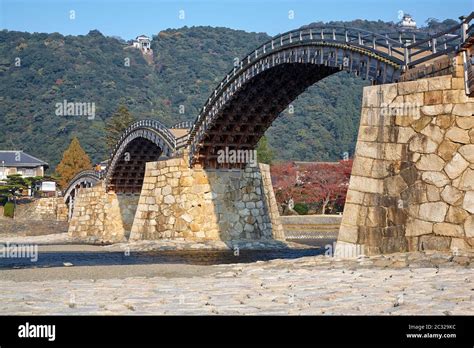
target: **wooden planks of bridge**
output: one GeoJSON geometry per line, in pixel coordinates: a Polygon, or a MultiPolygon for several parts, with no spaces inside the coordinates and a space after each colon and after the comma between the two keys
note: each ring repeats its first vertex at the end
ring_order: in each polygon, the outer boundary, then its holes
{"type": "Polygon", "coordinates": [[[189,129],[185,128],[172,128],[168,130],[177,138],[179,138],[188,134],[189,133],[189,129]]]}

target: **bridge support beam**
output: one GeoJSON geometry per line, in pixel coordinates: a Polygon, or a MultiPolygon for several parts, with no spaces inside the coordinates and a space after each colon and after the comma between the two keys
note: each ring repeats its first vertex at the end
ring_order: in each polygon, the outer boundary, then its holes
{"type": "Polygon", "coordinates": [[[263,164],[258,167],[248,167],[243,170],[208,170],[188,167],[187,157],[184,155],[179,158],[147,163],[143,186],[130,238],[131,240],[171,238],[191,240],[284,239],[283,229],[280,221],[270,178],[269,167],[263,164]]]}
{"type": "Polygon", "coordinates": [[[454,72],[450,75],[364,88],[362,112],[353,168],[336,250],[336,256],[356,256],[361,253],[368,254],[390,253],[404,251],[474,249],[474,98],[466,97],[460,59],[454,72]]]}

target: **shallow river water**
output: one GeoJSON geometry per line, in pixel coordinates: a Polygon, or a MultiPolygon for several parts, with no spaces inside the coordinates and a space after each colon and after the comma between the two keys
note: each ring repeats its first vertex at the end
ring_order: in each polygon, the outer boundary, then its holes
{"type": "Polygon", "coordinates": [[[39,251],[37,260],[33,262],[30,258],[0,258],[0,269],[27,268],[62,267],[66,265],[83,266],[112,265],[155,264],[181,264],[204,265],[229,264],[236,263],[250,263],[258,261],[265,261],[275,259],[293,259],[308,256],[314,256],[319,255],[325,252],[325,245],[333,242],[319,239],[315,240],[306,239],[294,241],[298,243],[312,246],[312,248],[272,250],[240,250],[237,255],[233,251],[227,250],[218,251],[214,250],[185,250],[137,252],[131,252],[128,256],[122,252],[82,251],[39,251]]]}

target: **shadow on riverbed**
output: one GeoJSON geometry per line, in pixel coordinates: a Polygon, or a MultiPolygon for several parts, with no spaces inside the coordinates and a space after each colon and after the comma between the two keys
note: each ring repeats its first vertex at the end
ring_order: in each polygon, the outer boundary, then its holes
{"type": "Polygon", "coordinates": [[[122,252],[99,252],[77,251],[39,251],[36,262],[31,261],[31,258],[16,258],[10,257],[0,258],[0,269],[27,268],[64,267],[66,263],[75,266],[127,265],[146,264],[175,264],[208,265],[239,263],[250,263],[258,261],[266,261],[274,259],[294,259],[307,256],[315,256],[325,253],[325,248],[319,245],[321,241],[314,243],[305,242],[314,248],[298,249],[266,250],[240,250],[238,254],[234,254],[232,250],[215,251],[203,250],[186,250],[135,252],[130,252],[129,256],[122,252]]]}

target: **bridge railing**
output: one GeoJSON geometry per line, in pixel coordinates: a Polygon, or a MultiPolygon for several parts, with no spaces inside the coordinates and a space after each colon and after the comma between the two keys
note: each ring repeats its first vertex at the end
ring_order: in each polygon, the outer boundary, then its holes
{"type": "Polygon", "coordinates": [[[187,146],[189,137],[189,134],[186,134],[186,135],[176,138],[176,150],[180,149],[187,146]]]}
{"type": "Polygon", "coordinates": [[[124,131],[119,139],[116,144],[111,154],[110,158],[112,158],[114,154],[117,150],[125,138],[132,132],[138,129],[145,128],[152,129],[158,131],[161,135],[168,143],[172,148],[176,148],[176,139],[167,127],[157,120],[145,119],[146,120],[141,120],[133,123],[124,131]]]}
{"type": "Polygon", "coordinates": [[[83,179],[89,178],[92,181],[97,181],[101,179],[102,177],[102,173],[98,171],[94,170],[83,170],[75,175],[70,181],[67,187],[63,192],[63,197],[67,198],[67,197],[72,189],[76,186],[77,182],[83,179]]]}
{"type": "Polygon", "coordinates": [[[73,182],[80,178],[89,176],[92,177],[96,177],[100,179],[101,175],[100,172],[93,169],[89,169],[87,170],[83,170],[76,174],[70,182],[73,182]]]}
{"type": "Polygon", "coordinates": [[[193,122],[189,121],[184,121],[176,124],[169,128],[174,129],[188,129],[192,128],[193,124],[193,122]]]}
{"type": "Polygon", "coordinates": [[[405,41],[405,65],[409,67],[422,63],[442,55],[458,50],[468,37],[474,33],[473,24],[470,25],[474,18],[474,12],[465,17],[460,17],[461,23],[441,32],[434,34],[423,40],[413,42],[405,41]]]}
{"type": "Polygon", "coordinates": [[[173,152],[176,148],[176,138],[167,127],[157,120],[146,119],[135,122],[128,127],[122,134],[109,156],[110,160],[109,164],[106,171],[105,175],[106,181],[114,169],[115,164],[117,160],[116,157],[117,152],[119,152],[122,144],[127,137],[133,132],[140,129],[147,129],[152,130],[159,133],[160,135],[170,147],[173,152]]]}
{"type": "Polygon", "coordinates": [[[388,36],[354,28],[335,26],[324,27],[318,26],[314,26],[305,28],[294,30],[276,36],[259,47],[242,59],[225,77],[207,100],[204,106],[201,110],[201,114],[216,99],[227,84],[236,76],[257,60],[263,56],[268,55],[280,49],[298,45],[302,43],[315,43],[319,42],[328,44],[335,43],[364,48],[375,52],[400,64],[403,64],[404,52],[403,42],[388,36]]]}
{"type": "Polygon", "coordinates": [[[194,153],[196,145],[194,140],[201,137],[203,130],[201,125],[217,100],[221,97],[227,86],[231,83],[248,67],[262,58],[283,49],[304,44],[320,44],[344,47],[357,47],[376,54],[399,66],[400,69],[405,69],[459,49],[460,46],[474,30],[470,24],[474,17],[474,12],[466,17],[461,17],[461,23],[445,31],[428,37],[423,33],[398,33],[398,37],[380,34],[354,28],[335,26],[311,26],[290,31],[276,36],[269,40],[242,59],[225,77],[209,97],[199,113],[190,132],[188,143],[190,147],[190,157],[194,153]]]}
{"type": "Polygon", "coordinates": [[[320,43],[323,45],[344,47],[355,47],[372,52],[384,58],[396,65],[403,66],[405,54],[404,47],[404,43],[387,35],[379,34],[364,30],[354,28],[339,26],[311,26],[294,30],[276,36],[266,42],[242,59],[238,63],[225,77],[209,97],[204,105],[201,109],[191,129],[188,144],[190,147],[190,156],[194,153],[195,148],[194,139],[200,136],[203,130],[200,127],[211,107],[221,96],[226,87],[231,83],[246,69],[261,58],[267,56],[284,49],[303,44],[315,44],[320,43]]]}
{"type": "Polygon", "coordinates": [[[404,51],[404,47],[403,43],[388,36],[367,31],[353,28],[337,26],[314,26],[301,29],[293,30],[276,36],[259,47],[242,59],[225,77],[207,100],[201,112],[207,108],[224,88],[227,83],[253,63],[262,57],[284,48],[303,43],[313,43],[320,42],[328,44],[332,43],[336,43],[363,48],[373,51],[400,64],[403,64],[404,51]]]}

